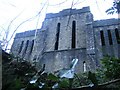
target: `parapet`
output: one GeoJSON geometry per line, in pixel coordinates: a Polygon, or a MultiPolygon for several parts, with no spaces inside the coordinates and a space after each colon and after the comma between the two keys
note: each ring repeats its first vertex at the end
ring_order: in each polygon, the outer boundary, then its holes
{"type": "Polygon", "coordinates": [[[52,18],[65,16],[74,14],[83,13],[90,12],[90,7],[84,7],[81,9],[65,9],[61,11],[58,13],[50,13],[46,14],[46,18],[44,19],[48,19],[52,18]]]}
{"type": "Polygon", "coordinates": [[[31,31],[27,31],[19,33],[16,34],[15,39],[18,38],[23,38],[28,37],[35,36],[35,31],[37,30],[29,30],[31,31]]]}
{"type": "Polygon", "coordinates": [[[96,27],[108,26],[112,25],[116,25],[120,24],[119,20],[120,22],[120,19],[116,19],[114,18],[112,19],[107,19],[94,21],[93,26],[96,27]]]}

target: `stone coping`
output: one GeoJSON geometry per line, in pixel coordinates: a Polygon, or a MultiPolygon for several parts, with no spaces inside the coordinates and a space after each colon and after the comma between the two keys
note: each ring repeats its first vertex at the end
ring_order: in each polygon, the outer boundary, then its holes
{"type": "Polygon", "coordinates": [[[57,13],[50,13],[46,14],[46,18],[44,19],[48,19],[52,18],[65,16],[75,14],[83,13],[90,12],[90,7],[88,6],[89,7],[84,7],[81,9],[65,9],[57,13]]]}
{"type": "Polygon", "coordinates": [[[120,19],[111,18],[113,19],[108,19],[98,20],[93,22],[93,27],[101,27],[105,26],[116,25],[120,24],[120,21],[119,23],[120,19]]]}

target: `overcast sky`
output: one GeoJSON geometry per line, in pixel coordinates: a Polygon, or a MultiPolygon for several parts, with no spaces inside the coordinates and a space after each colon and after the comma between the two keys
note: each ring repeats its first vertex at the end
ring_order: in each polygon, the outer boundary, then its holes
{"type": "MultiPolygon", "coordinates": [[[[18,28],[17,32],[21,32],[36,29],[41,27],[41,24],[44,19],[45,15],[45,13],[56,13],[62,10],[63,9],[70,8],[73,0],[0,0],[0,32],[0,40],[3,39],[4,35],[4,33],[3,29],[7,30],[8,26],[13,19],[17,16],[18,16],[13,23],[12,23],[10,28],[9,29],[10,33],[14,33],[13,32],[18,25],[22,22],[30,18],[35,16],[41,9],[42,11],[42,13],[38,16],[23,24],[18,28]],[[39,22],[38,24],[36,23],[39,22]],[[43,7],[44,5],[44,9],[43,7]]],[[[113,0],[74,0],[74,4],[76,4],[72,7],[75,8],[79,9],[83,7],[90,6],[91,11],[94,16],[94,20],[106,19],[111,18],[117,18],[117,14],[113,15],[107,15],[105,12],[108,8],[112,6],[112,4],[113,0]]]]}

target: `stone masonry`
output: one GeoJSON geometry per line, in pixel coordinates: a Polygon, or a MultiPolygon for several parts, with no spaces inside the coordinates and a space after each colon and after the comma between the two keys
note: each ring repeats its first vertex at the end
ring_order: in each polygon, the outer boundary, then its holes
{"type": "Polygon", "coordinates": [[[117,19],[112,19],[95,21],[93,20],[93,16],[91,12],[89,7],[84,7],[81,9],[67,9],[63,10],[58,13],[51,13],[47,14],[45,19],[42,25],[42,28],[37,30],[33,30],[20,33],[17,33],[14,39],[13,46],[12,44],[11,52],[16,56],[18,56],[27,60],[38,67],[38,70],[44,64],[46,65],[45,70],[48,72],[54,72],[61,69],[65,68],[69,68],[71,63],[72,59],[77,58],[79,60],[76,66],[75,71],[76,72],[83,72],[87,70],[91,70],[93,71],[100,66],[100,59],[104,57],[103,56],[107,55],[117,57],[115,58],[120,58],[120,28],[120,24],[117,19]]]}

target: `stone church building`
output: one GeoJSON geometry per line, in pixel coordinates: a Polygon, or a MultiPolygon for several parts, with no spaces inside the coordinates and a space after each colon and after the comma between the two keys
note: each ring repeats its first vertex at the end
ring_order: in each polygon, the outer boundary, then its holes
{"type": "Polygon", "coordinates": [[[115,58],[120,58],[120,29],[117,27],[120,27],[120,22],[118,22],[118,19],[111,19],[99,20],[95,21],[93,20],[93,16],[91,12],[89,7],[84,7],[81,9],[67,9],[63,10],[58,13],[50,13],[46,14],[45,20],[43,22],[41,29],[26,31],[21,33],[17,33],[14,39],[13,46],[12,44],[11,52],[16,56],[22,57],[26,60],[27,60],[33,64],[37,63],[37,67],[40,68],[44,63],[45,65],[45,70],[48,72],[52,72],[65,68],[69,68],[71,62],[74,58],[78,58],[78,62],[75,69],[75,72],[83,72],[87,70],[94,70],[100,66],[100,59],[104,57],[103,56],[107,55],[117,57],[115,58]]]}

